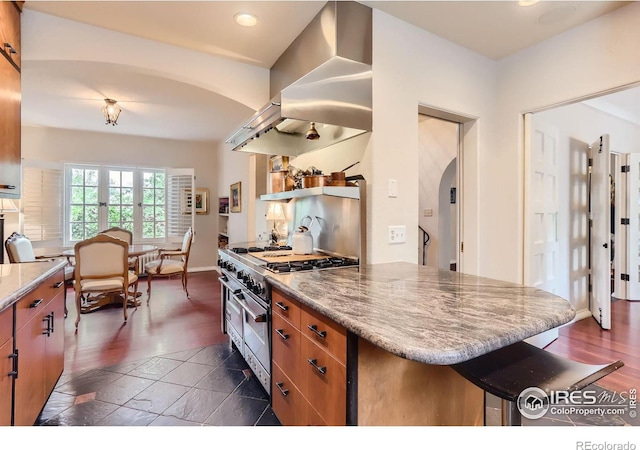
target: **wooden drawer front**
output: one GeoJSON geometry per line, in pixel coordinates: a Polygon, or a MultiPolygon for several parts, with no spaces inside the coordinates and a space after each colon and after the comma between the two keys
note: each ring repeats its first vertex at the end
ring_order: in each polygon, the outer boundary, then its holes
{"type": "Polygon", "coordinates": [[[272,293],[272,311],[278,314],[292,324],[296,328],[300,329],[300,303],[283,293],[273,288],[272,293]]]}
{"type": "Polygon", "coordinates": [[[299,376],[300,381],[298,385],[302,394],[316,410],[328,425],[345,425],[346,421],[346,367],[309,339],[302,338],[300,345],[299,376]],[[310,359],[317,367],[311,364],[310,359]]]}
{"type": "Polygon", "coordinates": [[[16,329],[20,329],[23,325],[37,315],[52,298],[64,289],[63,271],[62,270],[49,278],[34,290],[23,297],[16,304],[16,329]]]}
{"type": "Polygon", "coordinates": [[[299,331],[283,318],[276,314],[272,315],[272,358],[291,380],[297,381],[298,377],[298,366],[300,347],[300,341],[302,337],[299,331]],[[285,340],[280,334],[286,336],[285,340]]]}
{"type": "Polygon", "coordinates": [[[9,1],[0,1],[0,45],[2,49],[17,66],[20,67],[21,55],[20,28],[20,14],[13,3],[9,1]],[[5,47],[5,43],[9,43],[15,52],[14,54],[9,47],[5,47]]]}
{"type": "Polygon", "coordinates": [[[330,353],[340,362],[346,366],[346,329],[340,325],[303,305],[301,313],[300,326],[301,333],[330,353]],[[317,330],[313,332],[312,328],[317,330]]]}
{"type": "Polygon", "coordinates": [[[13,307],[9,307],[2,312],[0,312],[0,347],[8,340],[12,337],[13,333],[13,307]]]}
{"type": "Polygon", "coordinates": [[[303,409],[304,425],[311,426],[326,426],[327,424],[313,407],[303,398],[303,409]]]}
{"type": "Polygon", "coordinates": [[[277,364],[273,362],[271,375],[272,385],[272,408],[282,425],[302,425],[304,418],[301,410],[304,399],[296,387],[277,364]]]}

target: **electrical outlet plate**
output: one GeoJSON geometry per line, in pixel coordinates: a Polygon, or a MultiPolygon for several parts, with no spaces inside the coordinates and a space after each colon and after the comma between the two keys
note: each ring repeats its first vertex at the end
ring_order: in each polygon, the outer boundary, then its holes
{"type": "Polygon", "coordinates": [[[398,243],[402,243],[406,242],[406,226],[388,226],[388,242],[393,244],[398,243]]]}

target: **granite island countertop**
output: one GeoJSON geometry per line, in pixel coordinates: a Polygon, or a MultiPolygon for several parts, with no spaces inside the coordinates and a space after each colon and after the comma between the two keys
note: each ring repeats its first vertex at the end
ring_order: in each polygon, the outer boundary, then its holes
{"type": "Polygon", "coordinates": [[[66,259],[52,260],[25,263],[7,264],[0,265],[0,312],[13,305],[16,301],[36,288],[49,277],[61,269],[68,263],[66,259]]]}
{"type": "Polygon", "coordinates": [[[465,361],[522,340],[571,321],[575,316],[575,311],[569,302],[557,296],[538,289],[512,283],[402,262],[367,265],[361,268],[347,268],[266,275],[266,280],[272,285],[345,327],[350,331],[387,351],[407,359],[429,364],[448,365],[465,361]]]}

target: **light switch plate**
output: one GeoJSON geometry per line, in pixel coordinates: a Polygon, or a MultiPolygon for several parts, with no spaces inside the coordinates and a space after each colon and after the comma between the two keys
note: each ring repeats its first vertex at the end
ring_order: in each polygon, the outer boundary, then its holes
{"type": "Polygon", "coordinates": [[[389,179],[388,182],[388,197],[394,198],[397,197],[397,190],[398,188],[397,183],[397,179],[389,179]]]}
{"type": "Polygon", "coordinates": [[[388,243],[402,243],[406,242],[406,226],[388,226],[388,243]]]}

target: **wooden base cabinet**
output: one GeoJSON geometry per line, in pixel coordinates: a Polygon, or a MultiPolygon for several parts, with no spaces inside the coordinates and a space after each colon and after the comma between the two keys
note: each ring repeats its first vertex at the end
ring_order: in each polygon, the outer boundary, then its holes
{"type": "Polygon", "coordinates": [[[11,424],[11,401],[5,401],[1,399],[12,399],[12,393],[13,378],[11,374],[13,370],[13,307],[0,313],[0,426],[6,426],[11,424]]]}
{"type": "Polygon", "coordinates": [[[301,304],[296,300],[274,289],[272,293],[273,314],[272,319],[272,406],[275,414],[283,425],[346,425],[346,329],[301,304]]]}
{"type": "MultiPolygon", "coordinates": [[[[0,410],[4,411],[9,404],[9,415],[11,411],[11,392],[13,392],[13,425],[22,426],[30,426],[34,424],[63,371],[64,363],[64,289],[63,270],[45,280],[43,284],[16,302],[13,307],[4,312],[12,312],[15,307],[16,325],[11,347],[1,346],[2,355],[7,352],[17,355],[15,368],[9,362],[10,370],[18,372],[13,379],[13,387],[9,395],[0,397],[0,410]]],[[[4,379],[0,379],[0,391],[7,388],[3,385],[4,379]]],[[[0,420],[4,416],[0,411],[0,420]]],[[[8,377],[10,384],[12,377],[8,377]]]]}

